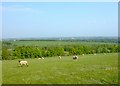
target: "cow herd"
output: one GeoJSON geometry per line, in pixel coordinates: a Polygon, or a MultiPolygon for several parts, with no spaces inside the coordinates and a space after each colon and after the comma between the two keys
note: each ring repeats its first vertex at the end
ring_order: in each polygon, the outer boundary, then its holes
{"type": "MultiPolygon", "coordinates": [[[[25,61],[21,60],[23,61],[19,60],[19,63],[21,67],[26,66],[24,67],[28,67],[28,63],[29,62],[25,61]]],[[[77,61],[78,57],[77,55],[76,55],[72,57],[74,61],[77,61]]],[[[61,58],[62,60],[61,56],[58,56],[60,60],[61,58]]],[[[37,58],[40,59],[45,59],[43,57],[41,58],[37,58]]]]}

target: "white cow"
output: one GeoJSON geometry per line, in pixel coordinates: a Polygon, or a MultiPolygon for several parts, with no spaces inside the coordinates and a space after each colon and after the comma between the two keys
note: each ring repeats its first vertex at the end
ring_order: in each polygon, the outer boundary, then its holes
{"type": "Polygon", "coordinates": [[[19,59],[20,66],[22,67],[24,65],[28,67],[28,62],[26,61],[20,61],[19,59]]]}

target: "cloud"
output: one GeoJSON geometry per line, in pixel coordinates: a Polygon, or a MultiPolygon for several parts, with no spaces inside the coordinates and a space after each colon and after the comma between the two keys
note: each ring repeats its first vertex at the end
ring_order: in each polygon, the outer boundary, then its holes
{"type": "Polygon", "coordinates": [[[33,9],[33,8],[20,5],[13,5],[9,6],[0,6],[0,9],[2,9],[2,11],[18,11],[31,12],[37,12],[37,10],[33,9]]]}
{"type": "Polygon", "coordinates": [[[32,10],[32,8],[21,6],[14,5],[12,6],[3,7],[5,6],[2,7],[3,10],[12,11],[28,11],[32,10]]]}

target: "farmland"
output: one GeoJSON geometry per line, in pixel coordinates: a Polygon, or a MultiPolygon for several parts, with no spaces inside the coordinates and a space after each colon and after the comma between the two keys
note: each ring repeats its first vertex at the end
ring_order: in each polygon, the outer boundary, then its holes
{"type": "Polygon", "coordinates": [[[1,36],[0,43],[0,85],[6,86],[7,85],[38,85],[50,85],[67,84],[84,85],[90,85],[94,84],[98,86],[98,84],[106,85],[119,86],[120,84],[119,74],[120,70],[118,56],[120,52],[120,38],[118,28],[119,23],[118,22],[118,13],[119,15],[118,8],[119,3],[113,2],[108,3],[108,1],[97,3],[99,2],[93,2],[87,1],[83,2],[75,1],[74,2],[67,0],[65,2],[61,1],[43,1],[38,2],[25,1],[25,3],[20,1],[14,2],[8,2],[8,0],[3,0],[3,3],[0,4],[0,8],[2,7],[1,28],[2,32],[0,38],[1,36]]]}
{"type": "Polygon", "coordinates": [[[2,48],[3,53],[2,58],[2,59],[6,60],[15,59],[22,58],[20,59],[27,58],[37,58],[46,57],[61,56],[78,55],[87,54],[104,53],[117,53],[119,50],[117,43],[118,42],[113,42],[109,41],[111,42],[105,40],[101,40],[101,43],[100,41],[90,40],[83,41],[79,40],[16,40],[12,41],[14,40],[11,40],[7,41],[3,41],[2,48]]]}
{"type": "Polygon", "coordinates": [[[2,46],[2,72],[2,84],[117,84],[118,82],[118,52],[120,51],[118,47],[117,41],[116,39],[114,40],[113,38],[113,41],[104,39],[105,40],[83,40],[85,41],[77,40],[7,40],[3,41],[2,46]],[[27,60],[30,66],[26,67],[20,67],[18,61],[19,59],[27,60]],[[74,55],[78,55],[79,59],[77,61],[73,61],[72,56],[74,55]],[[59,59],[58,56],[62,56],[62,59],[59,59]],[[46,59],[38,59],[41,58],[43,57],[46,59]]]}
{"type": "Polygon", "coordinates": [[[8,40],[10,41],[6,41],[14,45],[21,46],[34,46],[32,45],[37,46],[42,46],[40,47],[50,46],[57,46],[61,45],[59,46],[66,45],[78,45],[82,44],[87,45],[94,45],[103,44],[107,44],[111,45],[112,44],[116,44],[116,40],[115,42],[108,42],[110,41],[105,42],[97,41],[96,43],[95,39],[93,42],[88,41],[90,40],[83,41],[77,40],[79,41],[73,40],[61,40],[63,41],[57,40],[18,40],[14,41],[12,40],[8,40]],[[86,42],[87,41],[89,42],[86,42]]]}
{"type": "Polygon", "coordinates": [[[2,63],[3,67],[2,74],[2,78],[3,84],[117,84],[118,82],[118,54],[116,53],[111,53],[107,54],[99,54],[95,55],[91,54],[83,55],[85,56],[79,55],[78,61],[74,61],[72,60],[72,56],[62,56],[62,59],[58,59],[58,57],[47,57],[43,60],[44,59],[37,59],[39,58],[33,59],[26,59],[29,63],[29,67],[19,67],[18,60],[3,60],[2,63]]]}
{"type": "Polygon", "coordinates": [[[2,83],[2,61],[0,59],[0,86],[2,83]]]}
{"type": "Polygon", "coordinates": [[[2,61],[0,59],[0,86],[2,83],[2,61]]]}

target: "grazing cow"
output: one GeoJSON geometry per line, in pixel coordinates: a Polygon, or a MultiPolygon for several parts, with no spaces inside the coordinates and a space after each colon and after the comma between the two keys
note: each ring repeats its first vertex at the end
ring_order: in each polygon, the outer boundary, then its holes
{"type": "Polygon", "coordinates": [[[20,61],[19,59],[20,66],[22,67],[24,65],[28,67],[28,62],[26,61],[20,61]]]}
{"type": "Polygon", "coordinates": [[[78,58],[79,57],[75,55],[74,57],[73,55],[73,60],[77,60],[78,58]]]}
{"type": "Polygon", "coordinates": [[[61,59],[61,56],[59,56],[59,59],[61,59]]]}

